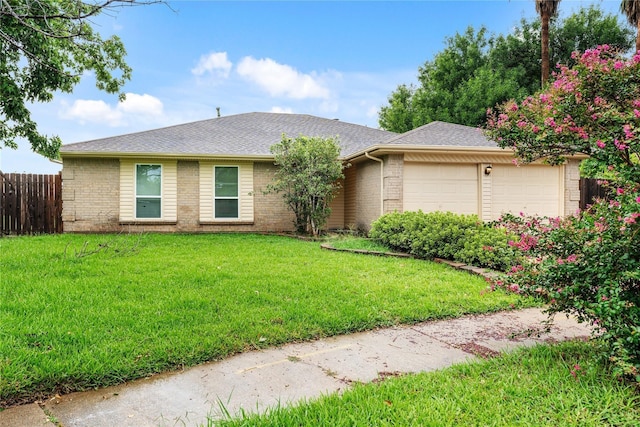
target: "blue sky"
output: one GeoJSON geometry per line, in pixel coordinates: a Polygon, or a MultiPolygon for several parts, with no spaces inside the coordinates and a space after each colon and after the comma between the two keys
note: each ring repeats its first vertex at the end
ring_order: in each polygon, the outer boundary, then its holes
{"type": "MultiPolygon", "coordinates": [[[[102,36],[117,34],[127,47],[127,62],[133,69],[133,76],[124,89],[128,99],[120,104],[117,97],[96,90],[92,75],[87,75],[72,94],[57,94],[51,103],[32,105],[32,114],[44,134],[58,134],[66,144],[215,117],[218,106],[222,115],[259,111],[303,113],[377,127],[377,110],[386,103],[387,96],[401,83],[415,83],[418,67],[443,48],[445,38],[472,26],[478,29],[482,24],[495,34],[506,34],[522,18],[535,17],[534,0],[470,1],[280,1],[169,1],[169,7],[161,4],[141,7],[127,7],[96,19],[95,24],[102,36]]],[[[19,150],[0,149],[0,169],[4,172],[56,173],[61,167],[30,151],[27,141],[19,141],[19,150]]],[[[590,1],[584,0],[563,0],[560,4],[561,15],[567,15],[583,6],[598,3],[605,10],[618,14],[619,0],[590,1]]]]}

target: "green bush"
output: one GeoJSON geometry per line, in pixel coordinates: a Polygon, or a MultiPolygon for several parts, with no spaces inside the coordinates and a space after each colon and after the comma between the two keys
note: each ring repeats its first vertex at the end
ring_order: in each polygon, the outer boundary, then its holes
{"type": "Polygon", "coordinates": [[[437,212],[425,213],[421,211],[400,213],[396,212],[384,215],[373,223],[369,236],[379,240],[384,244],[394,249],[403,251],[425,259],[442,258],[479,266],[505,271],[515,263],[516,251],[508,244],[509,240],[513,240],[513,236],[509,236],[505,230],[486,225],[475,215],[462,215],[449,212],[437,212]]]}

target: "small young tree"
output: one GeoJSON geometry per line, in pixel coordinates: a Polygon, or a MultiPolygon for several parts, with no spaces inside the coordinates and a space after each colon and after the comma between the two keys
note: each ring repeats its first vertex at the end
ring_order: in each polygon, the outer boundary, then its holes
{"type": "Polygon", "coordinates": [[[525,255],[525,262],[514,267],[503,283],[508,289],[545,298],[549,304],[549,312],[574,313],[580,320],[592,323],[607,346],[609,359],[614,362],[619,372],[640,381],[640,52],[630,59],[622,58],[605,45],[574,56],[579,62],[572,68],[562,67],[555,80],[546,90],[526,99],[521,103],[510,102],[489,114],[487,134],[503,148],[511,148],[521,160],[528,162],[543,158],[554,164],[561,164],[567,155],[582,153],[589,155],[581,171],[589,177],[606,178],[612,188],[613,198],[607,201],[601,200],[586,211],[566,218],[542,220],[534,218],[511,218],[507,225],[521,234],[519,241],[514,243],[525,255]]]}
{"type": "Polygon", "coordinates": [[[317,236],[325,224],[331,212],[329,205],[334,198],[339,187],[339,179],[343,178],[343,163],[339,160],[340,148],[338,139],[300,136],[296,138],[290,138],[283,134],[281,142],[272,146],[271,151],[275,158],[274,162],[278,167],[274,180],[267,188],[267,192],[283,193],[285,202],[295,214],[295,224],[297,232],[310,233],[317,236]]]}

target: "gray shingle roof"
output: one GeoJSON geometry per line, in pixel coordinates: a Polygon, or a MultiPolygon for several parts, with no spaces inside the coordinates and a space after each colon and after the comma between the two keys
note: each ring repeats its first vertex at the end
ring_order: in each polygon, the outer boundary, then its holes
{"type": "Polygon", "coordinates": [[[280,141],[283,133],[291,137],[304,136],[338,137],[342,146],[342,155],[347,157],[374,146],[475,147],[497,147],[496,143],[486,138],[480,129],[467,126],[436,121],[402,134],[395,133],[340,121],[300,114],[260,113],[244,113],[152,130],[77,143],[63,145],[60,153],[102,153],[108,155],[144,153],[145,154],[209,156],[270,156],[269,148],[280,141]]]}
{"type": "Polygon", "coordinates": [[[392,137],[384,144],[395,145],[441,146],[452,147],[498,147],[496,143],[486,138],[481,129],[462,125],[449,123],[439,121],[435,121],[402,134],[392,137]]]}
{"type": "Polygon", "coordinates": [[[347,155],[381,143],[396,135],[395,133],[340,121],[322,118],[309,115],[269,113],[244,113],[152,130],[77,143],[62,145],[61,154],[82,152],[111,154],[116,153],[132,154],[139,153],[151,154],[208,155],[234,155],[241,156],[270,155],[269,147],[279,142],[283,133],[291,137],[304,136],[338,137],[342,146],[342,156],[347,155]]]}

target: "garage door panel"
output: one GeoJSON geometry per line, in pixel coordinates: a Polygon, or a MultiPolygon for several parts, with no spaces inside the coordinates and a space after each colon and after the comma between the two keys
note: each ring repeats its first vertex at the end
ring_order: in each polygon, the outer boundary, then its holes
{"type": "Polygon", "coordinates": [[[403,197],[404,203],[404,210],[409,211],[422,210],[426,212],[439,211],[449,211],[468,214],[476,214],[478,209],[477,167],[473,165],[449,164],[406,163],[404,169],[403,197]]]}
{"type": "Polygon", "coordinates": [[[512,165],[494,165],[491,176],[492,185],[491,210],[493,219],[500,217],[503,213],[508,212],[516,214],[523,212],[530,215],[555,216],[559,215],[559,196],[560,174],[558,168],[540,165],[529,165],[517,167],[512,165]]]}

